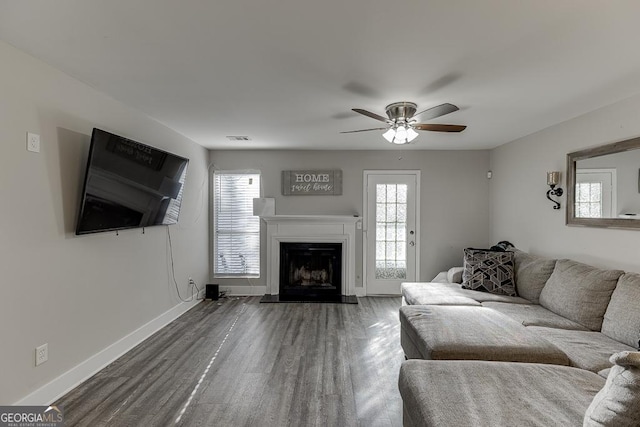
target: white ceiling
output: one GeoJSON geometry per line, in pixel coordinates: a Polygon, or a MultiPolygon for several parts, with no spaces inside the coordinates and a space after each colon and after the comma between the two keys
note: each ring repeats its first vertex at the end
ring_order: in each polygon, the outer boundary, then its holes
{"type": "Polygon", "coordinates": [[[363,108],[383,115],[386,104],[398,101],[416,101],[420,110],[446,102],[458,105],[461,110],[430,122],[468,125],[462,134],[423,132],[407,149],[485,149],[497,146],[640,92],[640,0],[561,0],[198,0],[0,0],[0,39],[40,59],[153,118],[208,148],[347,149],[394,149],[376,132],[340,135],[340,131],[377,127],[380,123],[352,112],[350,108],[363,108]],[[248,135],[252,141],[229,142],[226,135],[248,135]]]}

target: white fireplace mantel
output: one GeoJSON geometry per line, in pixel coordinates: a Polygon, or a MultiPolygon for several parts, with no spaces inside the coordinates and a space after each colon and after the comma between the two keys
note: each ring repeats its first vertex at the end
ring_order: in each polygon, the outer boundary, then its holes
{"type": "Polygon", "coordinates": [[[356,216],[338,215],[278,215],[261,217],[267,225],[267,275],[266,294],[279,295],[280,242],[287,242],[342,243],[342,294],[348,296],[355,296],[355,264],[356,224],[361,218],[356,216]]]}

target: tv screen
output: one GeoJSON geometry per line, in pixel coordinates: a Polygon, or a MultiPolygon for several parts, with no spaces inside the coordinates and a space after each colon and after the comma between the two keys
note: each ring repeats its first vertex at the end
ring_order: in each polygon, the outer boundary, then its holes
{"type": "Polygon", "coordinates": [[[159,225],[177,224],[187,168],[189,160],[144,144],[94,128],[92,135],[89,155],[76,231],[77,235],[90,233],[159,225]]]}

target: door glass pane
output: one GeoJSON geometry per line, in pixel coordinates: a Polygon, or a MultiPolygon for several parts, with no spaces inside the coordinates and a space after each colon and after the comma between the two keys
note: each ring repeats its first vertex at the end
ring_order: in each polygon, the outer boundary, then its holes
{"type": "Polygon", "coordinates": [[[385,261],[389,261],[397,259],[396,258],[396,247],[395,242],[391,242],[387,241],[386,246],[385,261]]]}
{"type": "Polygon", "coordinates": [[[386,220],[387,224],[394,224],[396,221],[397,204],[394,202],[390,202],[386,204],[386,220]]]}
{"type": "Polygon", "coordinates": [[[386,211],[385,204],[381,203],[377,203],[376,206],[376,221],[378,225],[382,224],[384,227],[386,215],[386,211]]]}
{"type": "Polygon", "coordinates": [[[581,218],[598,218],[602,217],[602,190],[603,182],[583,182],[576,184],[576,200],[575,205],[576,217],[581,218]]]}
{"type": "Polygon", "coordinates": [[[397,191],[397,201],[400,203],[405,203],[406,205],[407,199],[407,188],[406,184],[401,186],[397,186],[396,193],[397,191]]]}
{"type": "Polygon", "coordinates": [[[406,223],[407,201],[407,184],[376,184],[376,246],[375,273],[376,279],[406,279],[406,223]]]}
{"type": "Polygon", "coordinates": [[[384,241],[377,241],[376,244],[376,262],[377,266],[378,264],[379,259],[381,261],[381,265],[384,265],[385,253],[386,245],[384,241]]]}
{"type": "Polygon", "coordinates": [[[376,185],[376,199],[377,203],[384,203],[386,200],[386,189],[385,185],[381,184],[377,184],[379,185],[376,185]]]}
{"type": "Polygon", "coordinates": [[[390,241],[392,242],[396,241],[396,228],[393,226],[387,226],[387,231],[385,239],[386,241],[390,241]]]}
{"type": "Polygon", "coordinates": [[[407,207],[406,204],[398,204],[397,209],[397,218],[398,222],[405,223],[406,221],[406,216],[407,210],[406,212],[407,207]]]}
{"type": "Polygon", "coordinates": [[[386,200],[383,202],[389,202],[393,203],[396,202],[396,185],[389,185],[391,186],[387,186],[386,191],[387,189],[386,200]]]}

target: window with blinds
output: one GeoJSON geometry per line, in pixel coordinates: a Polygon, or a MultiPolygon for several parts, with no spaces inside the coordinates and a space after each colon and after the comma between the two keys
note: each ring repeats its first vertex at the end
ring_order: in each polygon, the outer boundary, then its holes
{"type": "Polygon", "coordinates": [[[214,177],[214,277],[260,277],[260,218],[253,215],[253,199],[260,197],[260,174],[255,172],[215,172],[214,177]]]}

